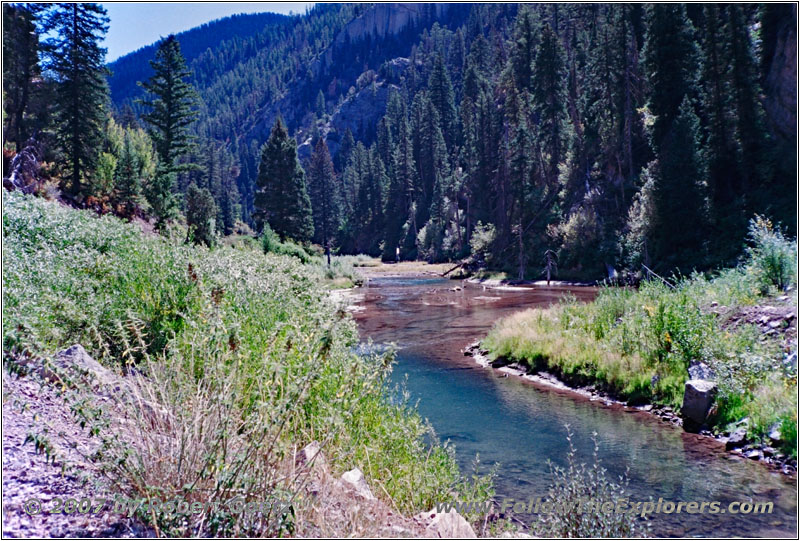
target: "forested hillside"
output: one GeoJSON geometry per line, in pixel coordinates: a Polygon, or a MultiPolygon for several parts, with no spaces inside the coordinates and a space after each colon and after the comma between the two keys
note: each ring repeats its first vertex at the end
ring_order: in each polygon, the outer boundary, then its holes
{"type": "MultiPolygon", "coordinates": [[[[436,261],[463,259],[528,278],[540,277],[547,253],[561,276],[599,278],[623,269],[636,273],[645,266],[663,274],[733,264],[740,255],[749,219],[760,213],[796,233],[795,8],[789,4],[648,5],[644,4],[320,4],[302,16],[242,15],[215,22],[174,37],[185,68],[180,78],[197,92],[186,104],[186,145],[181,152],[137,159],[142,194],[149,185],[160,185],[186,217],[213,213],[214,228],[208,238],[245,230],[240,222],[259,232],[267,224],[281,236],[328,246],[334,251],[436,261]],[[260,200],[297,209],[297,220],[314,226],[284,230],[260,200]]],[[[83,197],[120,202],[117,179],[124,149],[158,131],[151,92],[137,85],[155,75],[149,64],[165,42],[125,56],[110,65],[111,117],[104,130],[101,167],[88,170],[83,197]]],[[[175,218],[143,195],[134,206],[141,215],[155,208],[159,223],[175,218]]],[[[43,115],[29,110],[28,134],[43,115]]],[[[6,109],[6,124],[14,128],[14,111],[6,109]]]]}

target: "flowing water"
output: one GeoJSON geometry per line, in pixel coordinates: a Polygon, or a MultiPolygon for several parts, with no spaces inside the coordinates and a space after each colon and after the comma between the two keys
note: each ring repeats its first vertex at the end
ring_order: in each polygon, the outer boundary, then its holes
{"type": "Polygon", "coordinates": [[[491,289],[467,283],[458,292],[450,289],[463,285],[443,278],[373,278],[359,293],[364,295],[355,314],[363,340],[396,344],[398,355],[392,379],[405,385],[422,416],[429,420],[441,440],[453,442],[462,471],[470,471],[477,453],[482,465],[500,463],[496,482],[497,502],[507,497],[526,501],[544,496],[551,477],[547,461],[563,466],[568,448],[565,425],[570,426],[580,462],[592,461],[592,434],[596,432],[603,466],[615,477],[628,471],[629,500],[720,501],[724,510],[731,501],[773,502],[772,514],[651,514],[654,534],[661,536],[691,536],[796,537],[797,481],[771,472],[765,466],[726,453],[723,446],[713,440],[687,433],[644,412],[590,400],[570,392],[549,389],[478,366],[461,352],[466,345],[484,336],[497,319],[523,308],[553,304],[568,293],[588,302],[596,293],[595,289],[555,287],[518,290],[491,289]]]}

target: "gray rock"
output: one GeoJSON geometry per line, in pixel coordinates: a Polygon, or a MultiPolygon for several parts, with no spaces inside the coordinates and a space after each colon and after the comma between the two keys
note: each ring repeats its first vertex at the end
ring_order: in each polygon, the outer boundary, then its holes
{"type": "Polygon", "coordinates": [[[692,379],[686,382],[683,403],[681,410],[681,415],[684,421],[684,426],[687,431],[695,432],[698,431],[705,421],[716,396],[717,390],[717,384],[712,381],[697,379],[692,379]]]}
{"type": "Polygon", "coordinates": [[[756,449],[752,449],[752,450],[746,452],[745,454],[746,458],[754,460],[757,460],[763,457],[760,450],[756,449]]]}
{"type": "Polygon", "coordinates": [[[459,539],[466,539],[477,538],[477,535],[468,522],[458,513],[452,510],[447,512],[439,513],[434,509],[429,512],[420,514],[415,517],[426,525],[425,533],[424,537],[459,539]]]}
{"type": "Polygon", "coordinates": [[[45,363],[39,370],[40,375],[44,378],[51,381],[57,381],[64,376],[68,378],[76,378],[85,383],[96,385],[111,386],[116,382],[117,378],[115,374],[91,357],[80,344],[75,344],[57,354],[51,363],[45,363]]]}
{"type": "Polygon", "coordinates": [[[785,368],[793,370],[797,368],[797,352],[795,351],[784,357],[783,364],[785,368]]]}
{"type": "Polygon", "coordinates": [[[341,478],[345,483],[351,486],[359,495],[368,500],[374,500],[375,498],[370,489],[363,474],[360,469],[356,468],[344,473],[341,478]]]}
{"type": "Polygon", "coordinates": [[[741,447],[745,445],[747,441],[747,430],[743,427],[738,428],[731,434],[726,443],[726,449],[730,450],[736,448],[741,447]]]}
{"type": "Polygon", "coordinates": [[[312,441],[299,452],[297,458],[297,464],[305,465],[312,469],[319,467],[325,466],[327,463],[324,453],[322,453],[321,448],[318,442],[312,441]]]}
{"type": "Polygon", "coordinates": [[[768,438],[772,444],[778,444],[782,443],[782,436],[780,430],[780,424],[776,422],[770,429],[768,434],[768,438]]]}
{"type": "Polygon", "coordinates": [[[715,375],[712,369],[704,362],[692,360],[688,369],[688,373],[691,380],[715,380],[715,375]]]}

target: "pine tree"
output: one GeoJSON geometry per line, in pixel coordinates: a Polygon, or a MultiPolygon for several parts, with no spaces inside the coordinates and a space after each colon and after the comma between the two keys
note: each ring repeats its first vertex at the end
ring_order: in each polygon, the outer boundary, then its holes
{"type": "Polygon", "coordinates": [[[351,154],[356,145],[352,132],[348,126],[345,131],[343,138],[336,156],[335,165],[337,170],[341,172],[343,171],[347,164],[351,154]]]}
{"type": "Polygon", "coordinates": [[[168,221],[177,215],[178,200],[175,191],[175,187],[177,180],[177,175],[174,171],[170,171],[159,162],[152,180],[145,186],[145,196],[150,207],[152,213],[156,220],[156,230],[163,231],[168,221]]]}
{"type": "Polygon", "coordinates": [[[336,182],[336,177],[333,165],[326,142],[320,137],[311,156],[308,173],[309,189],[312,204],[314,224],[314,240],[324,247],[327,258],[328,267],[330,265],[331,242],[340,224],[340,208],[336,182]]]}
{"type": "Polygon", "coordinates": [[[99,46],[108,29],[108,19],[105,9],[98,3],[61,3],[52,5],[45,19],[45,29],[53,35],[45,43],[50,69],[57,82],[57,138],[66,158],[65,168],[68,174],[64,179],[65,189],[74,196],[88,195],[89,189],[87,183],[96,163],[106,118],[105,107],[108,95],[108,91],[105,79],[105,50],[99,46]]]}
{"type": "Polygon", "coordinates": [[[116,179],[115,183],[116,193],[116,198],[122,206],[126,215],[131,215],[137,207],[141,204],[142,190],[142,180],[140,175],[141,167],[138,156],[131,141],[131,137],[126,133],[122,150],[116,169],[116,179]]]}
{"type": "Polygon", "coordinates": [[[413,145],[407,118],[405,112],[405,103],[401,101],[401,109],[392,120],[395,140],[395,147],[393,155],[393,174],[390,179],[386,210],[386,228],[382,258],[386,261],[395,261],[398,249],[402,258],[412,256],[408,249],[410,244],[415,242],[418,231],[414,214],[413,198],[417,175],[413,154],[413,145]]]}
{"type": "Polygon", "coordinates": [[[434,61],[434,66],[428,81],[428,92],[430,99],[437,111],[439,118],[439,126],[446,142],[447,146],[451,149],[455,139],[457,116],[454,99],[454,92],[450,77],[441,55],[437,54],[434,61]]]}
{"type": "Polygon", "coordinates": [[[190,133],[190,127],[197,116],[197,96],[195,90],[187,80],[191,75],[181,51],[180,43],[173,34],[159,42],[155,58],[150,63],[154,73],[148,81],[140,83],[150,97],[137,101],[150,110],[141,116],[150,126],[149,132],[154,142],[160,163],[166,171],[175,172],[185,171],[193,168],[192,164],[179,164],[179,159],[188,153],[193,146],[194,138],[190,133]]]}
{"type": "Polygon", "coordinates": [[[566,71],[563,50],[557,37],[549,25],[545,25],[541,35],[541,42],[537,50],[534,65],[534,82],[532,94],[533,114],[538,120],[538,129],[537,133],[538,145],[543,154],[541,172],[544,183],[554,187],[558,181],[559,165],[564,158],[564,149],[567,132],[566,127],[566,71]]]}
{"type": "Polygon", "coordinates": [[[214,245],[215,241],[215,228],[217,209],[213,196],[207,188],[198,188],[196,184],[191,183],[187,189],[185,197],[186,205],[186,218],[188,227],[187,238],[187,243],[190,239],[196,244],[204,244],[210,247],[214,245]]]}
{"type": "Polygon", "coordinates": [[[282,120],[279,116],[275,122],[268,140],[262,147],[254,203],[256,211],[254,217],[260,228],[266,223],[283,239],[292,239],[299,242],[310,241],[314,231],[311,205],[306,188],[305,174],[297,158],[296,141],[290,136],[282,120]]]}
{"type": "Polygon", "coordinates": [[[698,52],[697,45],[694,39],[694,28],[686,13],[685,4],[653,4],[647,6],[646,17],[647,28],[644,49],[644,64],[650,87],[649,112],[655,117],[651,130],[653,146],[657,153],[674,120],[678,115],[684,96],[694,100],[697,94],[698,52]]]}
{"type": "MultiPolygon", "coordinates": [[[[766,153],[767,134],[764,126],[762,106],[759,97],[761,90],[759,82],[757,64],[746,18],[744,5],[732,4],[727,7],[728,17],[728,40],[730,44],[731,86],[737,148],[737,159],[743,194],[748,194],[763,188],[767,168],[763,158],[766,153]]],[[[755,210],[750,203],[749,210],[755,210]]]]}
{"type": "Polygon", "coordinates": [[[3,88],[4,124],[3,135],[4,141],[15,142],[16,150],[20,151],[32,132],[29,126],[29,108],[37,88],[32,80],[40,74],[38,53],[39,49],[39,37],[36,25],[36,14],[25,4],[15,5],[4,3],[2,7],[3,15],[3,88]]]}
{"type": "Polygon", "coordinates": [[[537,20],[531,8],[522,6],[515,22],[512,47],[510,58],[510,65],[517,89],[521,91],[531,89],[533,75],[532,71],[538,44],[537,35],[537,20]]]}
{"type": "Polygon", "coordinates": [[[326,112],[326,105],[325,98],[321,90],[318,93],[316,100],[316,114],[318,118],[322,118],[326,112]]]}
{"type": "Polygon", "coordinates": [[[666,270],[678,269],[684,273],[704,264],[706,255],[703,243],[708,225],[704,191],[704,174],[700,148],[699,122],[690,99],[685,97],[679,109],[679,113],[663,142],[659,156],[658,170],[655,189],[655,216],[656,224],[655,239],[652,253],[655,267],[666,270]]]}

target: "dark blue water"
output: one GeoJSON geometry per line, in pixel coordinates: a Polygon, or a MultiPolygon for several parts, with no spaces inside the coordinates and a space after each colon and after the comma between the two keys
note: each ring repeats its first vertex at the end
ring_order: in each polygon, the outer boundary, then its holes
{"type": "Polygon", "coordinates": [[[484,469],[497,462],[500,466],[496,483],[497,500],[507,497],[523,500],[544,496],[552,478],[547,461],[563,466],[568,448],[566,424],[570,426],[580,462],[592,462],[595,433],[603,466],[615,477],[627,473],[630,499],[661,499],[674,501],[773,502],[773,513],[761,515],[652,515],[654,534],[665,536],[764,536],[795,537],[797,496],[795,481],[771,472],[762,465],[727,454],[717,443],[685,432],[642,412],[587,400],[571,393],[554,391],[478,366],[460,352],[463,347],[484,335],[499,317],[530,306],[545,306],[570,293],[588,301],[594,294],[593,290],[554,288],[514,291],[492,290],[464,283],[461,291],[450,291],[458,283],[435,279],[388,278],[371,281],[361,304],[366,309],[356,315],[363,336],[379,343],[396,343],[399,357],[392,380],[406,386],[421,415],[430,421],[441,441],[451,441],[463,471],[469,471],[477,454],[484,469]]]}

